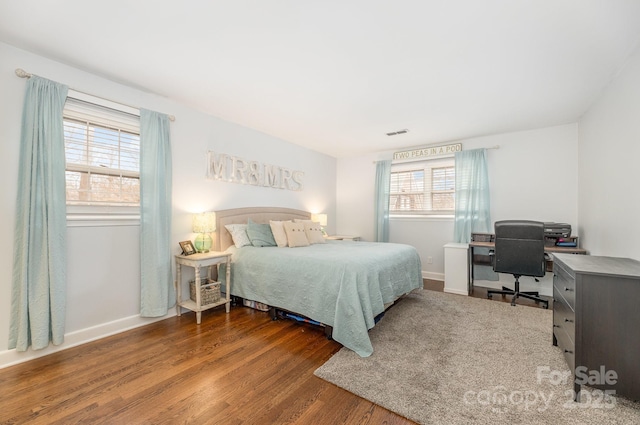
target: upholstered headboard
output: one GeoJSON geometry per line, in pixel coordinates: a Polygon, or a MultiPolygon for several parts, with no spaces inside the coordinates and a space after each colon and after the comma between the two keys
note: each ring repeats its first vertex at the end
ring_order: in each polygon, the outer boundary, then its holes
{"type": "Polygon", "coordinates": [[[214,244],[214,250],[223,251],[233,244],[233,242],[230,234],[224,226],[228,224],[246,224],[249,219],[257,223],[269,223],[270,220],[278,221],[298,219],[311,219],[311,213],[305,211],[287,208],[271,207],[249,207],[245,208],[241,208],[216,211],[216,229],[214,244]]]}

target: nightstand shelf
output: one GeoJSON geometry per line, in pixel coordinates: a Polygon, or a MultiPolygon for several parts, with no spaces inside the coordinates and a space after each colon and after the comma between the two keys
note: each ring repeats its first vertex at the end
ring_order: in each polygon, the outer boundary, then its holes
{"type": "Polygon", "coordinates": [[[176,307],[178,316],[181,316],[181,307],[196,312],[196,320],[197,324],[201,324],[201,312],[221,305],[225,305],[226,313],[229,313],[231,304],[230,287],[230,279],[231,257],[230,253],[212,251],[212,252],[189,255],[175,255],[176,269],[176,294],[177,300],[176,307]],[[209,268],[206,276],[211,276],[211,268],[222,263],[226,263],[226,286],[225,297],[213,303],[206,304],[202,304],[201,293],[201,289],[214,285],[216,283],[209,283],[203,284],[202,281],[207,282],[206,277],[202,278],[200,268],[205,267],[209,268]],[[195,291],[196,301],[190,299],[182,300],[182,266],[194,267],[195,273],[195,291]]]}
{"type": "MultiPolygon", "coordinates": [[[[198,312],[198,307],[196,302],[190,299],[181,301],[180,306],[193,311],[198,312]]],[[[214,303],[203,305],[200,306],[200,311],[202,311],[222,305],[227,303],[226,298],[221,298],[220,300],[214,303]]]]}
{"type": "Polygon", "coordinates": [[[344,240],[359,241],[361,236],[344,235],[329,235],[325,237],[325,239],[330,240],[344,240]]]}

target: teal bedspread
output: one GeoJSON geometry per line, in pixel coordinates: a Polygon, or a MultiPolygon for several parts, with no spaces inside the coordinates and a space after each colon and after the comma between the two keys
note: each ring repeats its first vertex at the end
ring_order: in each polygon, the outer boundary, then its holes
{"type": "MultiPolygon", "coordinates": [[[[421,263],[417,251],[412,246],[400,244],[341,241],[328,241],[328,243],[295,248],[259,247],[248,246],[234,250],[231,272],[231,294],[297,313],[333,327],[333,338],[363,357],[369,356],[374,352],[367,331],[374,326],[374,318],[384,311],[384,305],[394,301],[400,296],[422,286],[421,263]]],[[[219,273],[224,284],[225,274],[219,273]]]]}

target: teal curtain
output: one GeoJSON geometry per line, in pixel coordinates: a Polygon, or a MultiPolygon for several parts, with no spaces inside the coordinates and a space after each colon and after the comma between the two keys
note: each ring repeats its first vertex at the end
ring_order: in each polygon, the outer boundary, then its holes
{"type": "Polygon", "coordinates": [[[374,214],[375,228],[375,233],[374,237],[376,242],[389,242],[389,204],[390,186],[391,164],[391,160],[380,160],[376,164],[375,206],[374,214]]]}
{"type": "Polygon", "coordinates": [[[472,232],[491,232],[490,205],[490,197],[487,162],[486,157],[486,149],[477,149],[467,151],[455,152],[455,209],[454,242],[469,243],[472,232]]]}
{"type": "Polygon", "coordinates": [[[25,352],[30,345],[34,350],[45,348],[52,342],[55,346],[64,342],[66,298],[66,224],[65,159],[63,124],[63,109],[68,90],[67,86],[35,76],[28,79],[23,109],[20,148],[17,205],[16,209],[10,330],[8,348],[25,352]]]}
{"type": "Polygon", "coordinates": [[[141,272],[141,317],[159,317],[167,314],[169,308],[175,304],[175,290],[172,282],[171,227],[172,195],[172,173],[169,119],[167,115],[147,110],[141,109],[140,114],[141,163],[140,174],[141,234],[140,238],[141,272]]]}

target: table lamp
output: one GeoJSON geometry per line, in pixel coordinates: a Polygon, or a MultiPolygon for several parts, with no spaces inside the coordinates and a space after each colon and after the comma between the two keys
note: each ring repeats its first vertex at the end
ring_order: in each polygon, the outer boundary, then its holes
{"type": "Polygon", "coordinates": [[[216,231],[216,217],[215,212],[204,212],[193,216],[193,232],[198,234],[194,242],[194,246],[199,253],[208,253],[212,245],[212,240],[210,233],[216,231]]]}
{"type": "Polygon", "coordinates": [[[325,226],[327,225],[327,214],[312,214],[311,217],[312,221],[317,222],[320,224],[323,235],[326,236],[327,234],[325,230],[325,226]]]}

